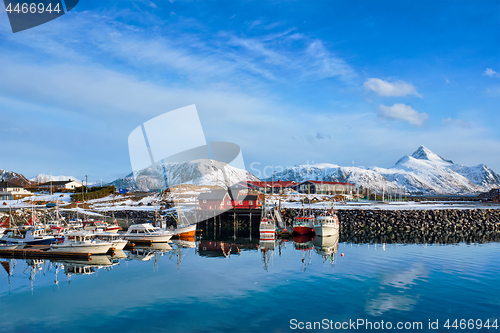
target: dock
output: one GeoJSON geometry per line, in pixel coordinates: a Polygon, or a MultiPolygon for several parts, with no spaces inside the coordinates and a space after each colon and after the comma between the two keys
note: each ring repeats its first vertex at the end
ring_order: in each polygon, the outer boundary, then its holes
{"type": "Polygon", "coordinates": [[[55,251],[49,251],[49,246],[34,246],[21,249],[0,249],[0,258],[30,259],[85,259],[89,260],[91,255],[90,253],[63,252],[55,251]]]}

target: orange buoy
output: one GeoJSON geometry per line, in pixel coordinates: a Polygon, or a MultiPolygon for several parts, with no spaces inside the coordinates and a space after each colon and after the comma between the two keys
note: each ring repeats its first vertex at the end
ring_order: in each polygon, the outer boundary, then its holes
{"type": "Polygon", "coordinates": [[[345,254],[341,253],[341,257],[345,256],[343,255],[345,254]]]}

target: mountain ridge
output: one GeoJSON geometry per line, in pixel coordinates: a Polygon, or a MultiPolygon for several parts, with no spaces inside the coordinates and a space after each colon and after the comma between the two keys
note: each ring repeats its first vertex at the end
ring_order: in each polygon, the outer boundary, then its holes
{"type": "Polygon", "coordinates": [[[366,168],[356,167],[343,167],[333,164],[324,163],[309,165],[298,165],[274,174],[266,180],[290,180],[301,181],[308,177],[313,180],[334,181],[345,181],[379,192],[396,190],[404,188],[407,193],[417,195],[461,195],[485,192],[496,187],[500,187],[500,175],[496,173],[483,164],[471,167],[457,164],[440,156],[424,146],[420,146],[413,154],[404,156],[398,160],[394,166],[389,168],[373,167],[366,168]],[[332,167],[316,167],[329,165],[332,167]]]}

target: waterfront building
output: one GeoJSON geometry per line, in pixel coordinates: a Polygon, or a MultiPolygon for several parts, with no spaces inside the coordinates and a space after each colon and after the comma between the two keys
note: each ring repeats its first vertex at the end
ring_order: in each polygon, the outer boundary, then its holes
{"type": "Polygon", "coordinates": [[[19,185],[9,182],[1,181],[0,184],[0,200],[16,200],[25,197],[30,196],[33,194],[31,192],[26,190],[23,186],[19,185]]]}

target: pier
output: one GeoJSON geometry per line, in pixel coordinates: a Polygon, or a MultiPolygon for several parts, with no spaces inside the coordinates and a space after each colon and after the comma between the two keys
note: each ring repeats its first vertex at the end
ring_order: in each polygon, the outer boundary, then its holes
{"type": "Polygon", "coordinates": [[[90,260],[91,253],[83,253],[69,252],[49,251],[49,246],[43,245],[39,246],[34,246],[21,249],[0,249],[0,258],[30,259],[85,259],[90,260]]]}

